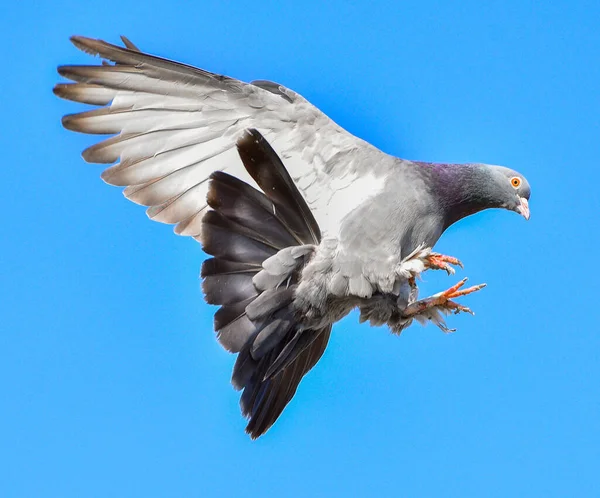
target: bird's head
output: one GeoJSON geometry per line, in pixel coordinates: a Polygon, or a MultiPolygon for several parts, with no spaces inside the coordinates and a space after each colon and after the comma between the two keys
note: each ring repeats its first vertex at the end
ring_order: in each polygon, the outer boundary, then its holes
{"type": "Polygon", "coordinates": [[[528,221],[530,217],[530,212],[528,203],[530,196],[530,185],[523,175],[511,169],[500,166],[488,166],[492,179],[491,186],[493,195],[498,207],[514,211],[520,214],[528,221]]]}
{"type": "Polygon", "coordinates": [[[432,169],[437,173],[436,180],[436,195],[442,198],[445,215],[445,228],[465,217],[490,208],[502,208],[517,212],[528,220],[530,216],[529,205],[530,187],[528,182],[523,175],[509,168],[476,163],[456,165],[446,165],[432,169]]]}

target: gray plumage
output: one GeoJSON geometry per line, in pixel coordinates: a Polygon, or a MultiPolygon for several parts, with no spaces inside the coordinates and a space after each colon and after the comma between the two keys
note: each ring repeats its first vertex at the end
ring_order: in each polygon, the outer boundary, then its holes
{"type": "Polygon", "coordinates": [[[530,185],[522,175],[505,167],[476,164],[452,165],[408,161],[390,156],[347,132],[295,92],[270,81],[247,83],[146,54],[124,38],[125,48],[83,37],[72,37],[75,47],[114,63],[88,66],[61,66],[58,72],[73,82],[57,84],[54,91],[59,97],[101,107],[62,118],[65,128],[84,133],[115,135],[84,150],[85,161],[109,164],[120,161],[106,169],[101,177],[109,184],[125,187],[125,197],[148,207],[147,214],[151,219],[176,225],[174,232],[196,238],[210,257],[202,266],[203,289],[207,303],[219,305],[214,324],[220,342],[227,350],[238,354],[231,382],[242,391],[242,412],[250,418],[247,431],[256,438],[269,428],[293,396],[300,381],[324,353],[333,324],[357,306],[363,321],[387,326],[398,334],[414,320],[432,321],[447,331],[442,314],[450,310],[436,301],[411,314],[418,300],[414,279],[431,265],[432,248],[447,227],[464,217],[489,208],[505,208],[529,217],[530,185]]]}

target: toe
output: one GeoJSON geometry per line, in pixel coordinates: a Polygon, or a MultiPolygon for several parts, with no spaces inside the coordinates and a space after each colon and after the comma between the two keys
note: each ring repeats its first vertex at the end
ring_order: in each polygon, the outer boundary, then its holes
{"type": "Polygon", "coordinates": [[[446,308],[456,314],[463,312],[469,313],[470,314],[474,316],[474,313],[470,308],[450,300],[445,304],[446,308]]]}
{"type": "Polygon", "coordinates": [[[455,297],[456,292],[458,292],[461,287],[465,284],[468,279],[465,277],[460,281],[456,284],[440,294],[444,297],[449,299],[450,298],[455,297]]]}
{"type": "MultiPolygon", "coordinates": [[[[473,293],[482,289],[486,286],[485,282],[484,284],[481,284],[470,287],[466,289],[461,290],[457,290],[461,287],[459,287],[455,290],[449,295],[446,296],[449,298],[455,298],[473,293]]],[[[462,283],[464,286],[464,281],[462,283]]]]}

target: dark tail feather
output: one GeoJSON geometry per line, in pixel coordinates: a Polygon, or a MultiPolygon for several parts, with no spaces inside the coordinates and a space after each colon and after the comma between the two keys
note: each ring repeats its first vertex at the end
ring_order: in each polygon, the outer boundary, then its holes
{"type": "Polygon", "coordinates": [[[290,253],[286,253],[286,248],[319,244],[321,235],[319,228],[309,208],[279,158],[261,134],[250,129],[238,142],[238,151],[247,170],[260,187],[262,192],[223,172],[212,173],[207,202],[212,209],[203,219],[202,242],[204,250],[214,257],[204,262],[202,269],[203,289],[208,303],[222,305],[215,315],[215,327],[220,343],[229,351],[239,353],[234,368],[232,380],[235,387],[243,390],[241,401],[242,413],[250,419],[246,431],[254,438],[260,436],[274,423],[293,396],[302,378],[316,363],[323,354],[330,335],[331,326],[317,330],[300,330],[292,305],[301,269],[306,262],[306,252],[298,251],[290,266],[290,253]],[[277,268],[278,251],[283,251],[281,272],[260,280],[264,282],[280,282],[269,288],[257,288],[253,279],[259,272],[267,272],[261,265],[268,258],[276,259],[271,268],[277,268]]]}
{"type": "Polygon", "coordinates": [[[331,330],[331,325],[315,332],[315,339],[308,348],[304,349],[290,365],[273,377],[265,378],[265,367],[269,365],[269,360],[260,362],[254,376],[246,383],[241,401],[242,411],[250,420],[246,430],[254,440],[268,430],[270,426],[274,423],[294,395],[302,378],[317,362],[321,357],[327,345],[331,330]]]}

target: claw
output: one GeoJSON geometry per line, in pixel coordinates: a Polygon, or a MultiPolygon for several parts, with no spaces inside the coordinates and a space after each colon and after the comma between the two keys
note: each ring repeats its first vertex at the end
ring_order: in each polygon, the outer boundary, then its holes
{"type": "Polygon", "coordinates": [[[464,269],[464,265],[463,264],[460,260],[456,258],[451,256],[447,256],[439,254],[435,254],[438,258],[452,265],[457,266],[464,269]]]}
{"type": "Polygon", "coordinates": [[[449,256],[444,255],[437,253],[432,253],[426,258],[427,262],[427,268],[432,269],[439,269],[444,270],[450,275],[455,273],[454,269],[451,265],[457,266],[464,269],[462,262],[456,258],[449,256]]]}
{"type": "Polygon", "coordinates": [[[475,315],[473,311],[469,308],[465,306],[450,300],[449,300],[445,303],[445,307],[450,310],[455,314],[459,314],[461,312],[465,312],[470,314],[474,316],[475,315]]]}
{"type": "Polygon", "coordinates": [[[448,328],[445,323],[441,322],[436,325],[446,334],[449,334],[455,332],[456,332],[457,329],[453,328],[448,328]]]}

